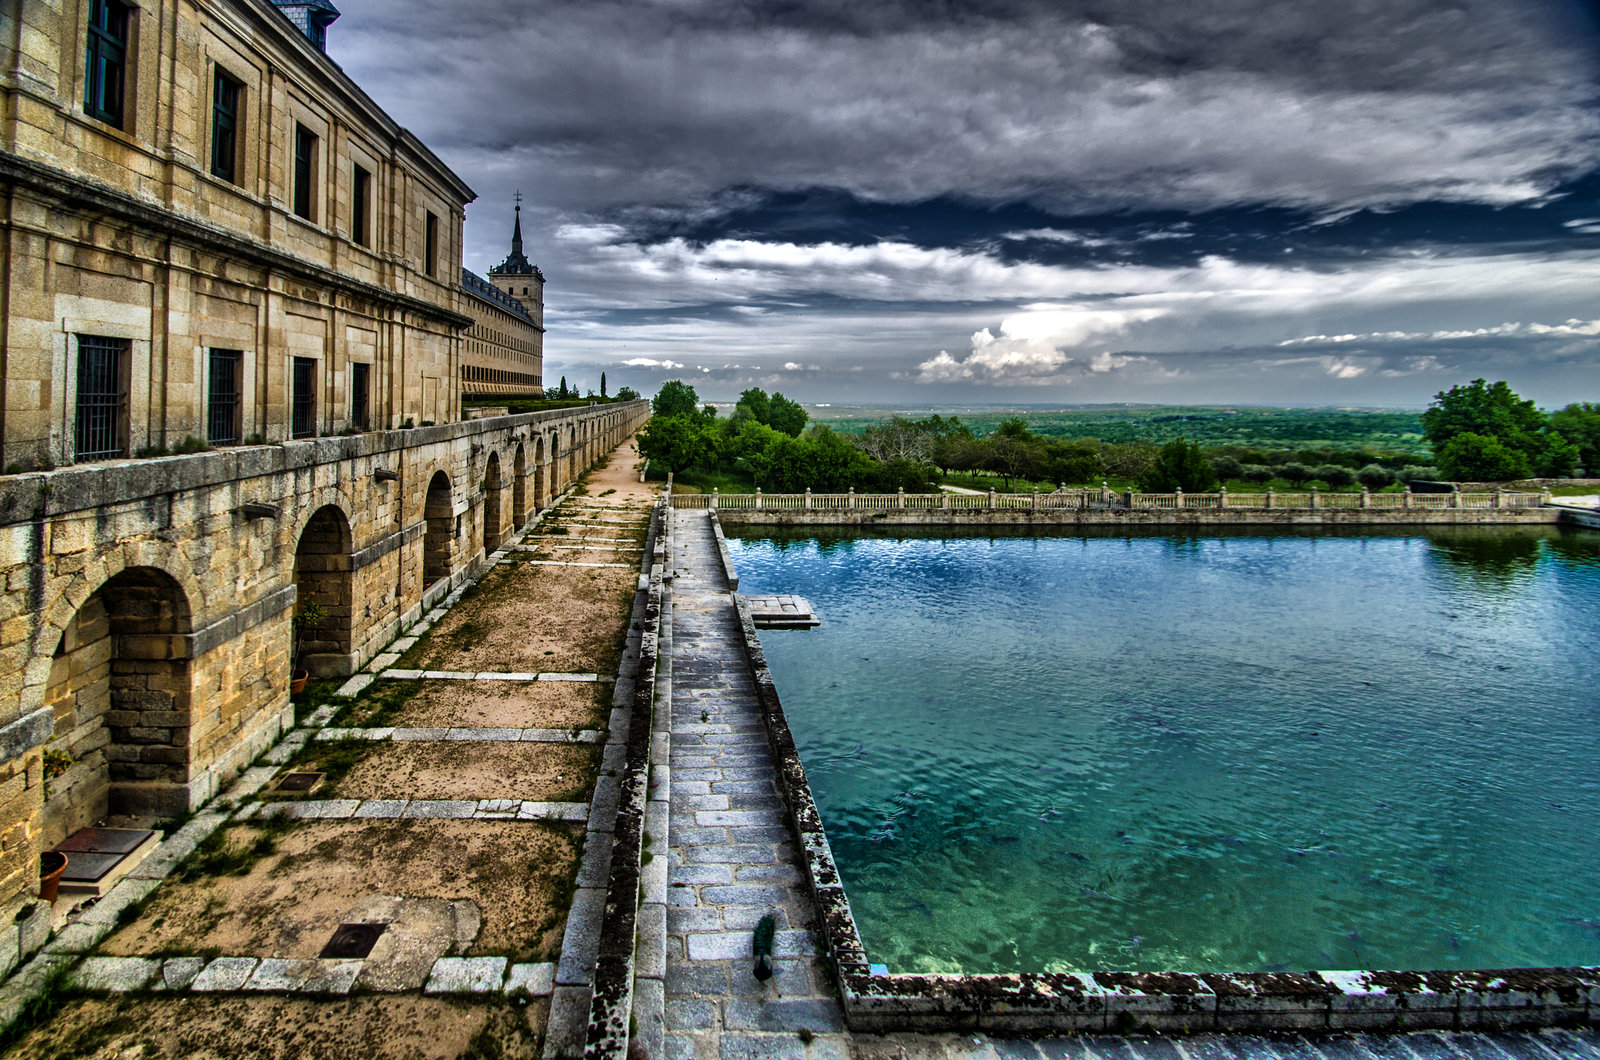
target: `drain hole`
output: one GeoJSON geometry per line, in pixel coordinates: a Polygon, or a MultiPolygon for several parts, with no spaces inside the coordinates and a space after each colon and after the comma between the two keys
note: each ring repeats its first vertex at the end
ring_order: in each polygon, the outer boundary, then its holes
{"type": "Polygon", "coordinates": [[[340,925],[321,952],[320,958],[358,959],[367,957],[386,928],[387,924],[355,923],[340,925]]]}
{"type": "Polygon", "coordinates": [[[277,791],[307,792],[318,786],[325,774],[318,772],[291,772],[282,777],[276,786],[277,791]]]}

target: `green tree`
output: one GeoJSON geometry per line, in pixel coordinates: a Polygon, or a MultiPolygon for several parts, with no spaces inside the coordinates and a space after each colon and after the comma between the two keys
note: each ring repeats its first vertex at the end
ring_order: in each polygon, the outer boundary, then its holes
{"type": "Polygon", "coordinates": [[[606,375],[603,371],[600,378],[600,395],[603,399],[606,395],[606,375]]]}
{"type": "Polygon", "coordinates": [[[1335,489],[1351,485],[1356,481],[1356,473],[1347,467],[1339,464],[1328,463],[1318,466],[1314,471],[1314,477],[1324,482],[1330,487],[1335,489]]]}
{"type": "Polygon", "coordinates": [[[1448,479],[1487,480],[1480,473],[1489,466],[1521,472],[1491,478],[1518,478],[1531,474],[1552,475],[1568,473],[1577,461],[1578,450],[1550,427],[1549,418],[1530,401],[1521,399],[1503,380],[1491,385],[1481,378],[1436,394],[1433,404],[1421,415],[1425,434],[1432,446],[1439,469],[1448,479]],[[1477,437],[1452,448],[1451,442],[1466,435],[1477,437]]]}
{"type": "Polygon", "coordinates": [[[654,416],[638,436],[638,446],[640,453],[650,460],[665,463],[674,474],[678,475],[705,460],[713,449],[703,420],[691,411],[690,415],[654,416]]]}
{"type": "Polygon", "coordinates": [[[1091,483],[1104,476],[1105,464],[1099,443],[1095,439],[1055,440],[1044,441],[1045,477],[1057,484],[1079,485],[1091,483]]]}
{"type": "Polygon", "coordinates": [[[560,379],[558,390],[558,397],[565,400],[569,394],[564,374],[560,379]]]}
{"type": "Polygon", "coordinates": [[[1600,472],[1600,403],[1583,402],[1570,404],[1549,416],[1551,426],[1560,432],[1563,437],[1575,445],[1578,451],[1578,461],[1591,477],[1600,472]]]}
{"type": "Polygon", "coordinates": [[[1044,472],[1045,449],[1042,440],[1033,435],[1022,417],[1013,417],[1002,422],[992,434],[982,439],[983,453],[982,466],[1002,475],[1008,490],[1015,478],[1036,478],[1044,472]]]}
{"type": "Polygon", "coordinates": [[[699,399],[693,386],[679,380],[665,382],[652,401],[652,412],[654,416],[663,418],[682,417],[693,417],[697,414],[699,399]]]}
{"type": "Polygon", "coordinates": [[[1218,484],[1217,475],[1210,462],[1202,455],[1199,445],[1178,437],[1162,446],[1153,466],[1139,481],[1140,491],[1152,493],[1170,493],[1180,490],[1187,492],[1205,492],[1215,489],[1218,484]]]}
{"type": "Polygon", "coordinates": [[[1243,465],[1238,458],[1227,455],[1221,455],[1211,459],[1212,467],[1221,481],[1239,480],[1243,475],[1243,465]]]}
{"type": "Polygon", "coordinates": [[[615,396],[617,401],[631,401],[638,400],[641,395],[635,390],[627,385],[620,388],[615,396]]]}
{"type": "Polygon", "coordinates": [[[1395,482],[1395,473],[1389,469],[1377,463],[1368,463],[1357,472],[1357,477],[1364,486],[1372,490],[1381,489],[1395,482]]]}
{"type": "Polygon", "coordinates": [[[1443,474],[1451,481],[1499,481],[1524,478],[1531,474],[1532,466],[1526,453],[1513,449],[1497,438],[1465,431],[1454,436],[1436,450],[1436,459],[1443,474]]]}
{"type": "Polygon", "coordinates": [[[770,400],[766,392],[758,388],[749,388],[740,395],[736,408],[744,408],[761,424],[770,426],[770,400]]]}
{"type": "Polygon", "coordinates": [[[1315,477],[1313,470],[1304,464],[1297,461],[1292,461],[1281,465],[1275,469],[1277,476],[1296,486],[1302,485],[1315,477]]]}
{"type": "Polygon", "coordinates": [[[808,414],[800,404],[786,398],[780,393],[774,392],[769,400],[767,424],[777,430],[797,438],[805,428],[809,418],[808,414]]]}

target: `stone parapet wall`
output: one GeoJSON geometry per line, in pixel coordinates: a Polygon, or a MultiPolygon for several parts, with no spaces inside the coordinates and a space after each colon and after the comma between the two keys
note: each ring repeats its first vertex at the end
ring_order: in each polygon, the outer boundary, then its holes
{"type": "Polygon", "coordinates": [[[0,572],[8,590],[0,599],[0,920],[6,922],[37,891],[38,852],[108,811],[179,817],[210,797],[294,722],[287,688],[298,648],[300,664],[327,677],[353,672],[479,565],[498,537],[530,517],[649,418],[648,402],[639,401],[163,458],[109,462],[0,478],[0,572]],[[73,759],[64,772],[46,781],[42,758],[47,746],[73,759]],[[313,598],[323,617],[297,625],[290,620],[313,598]],[[426,550],[442,562],[433,579],[423,577],[426,550]]]}
{"type": "Polygon", "coordinates": [[[987,526],[1012,527],[1168,527],[1179,528],[1241,526],[1328,527],[1444,525],[1547,525],[1562,521],[1560,510],[1554,507],[1493,509],[1485,508],[1388,510],[1336,509],[1054,509],[941,510],[937,509],[909,509],[897,511],[719,509],[718,518],[731,525],[981,528],[987,526]]]}

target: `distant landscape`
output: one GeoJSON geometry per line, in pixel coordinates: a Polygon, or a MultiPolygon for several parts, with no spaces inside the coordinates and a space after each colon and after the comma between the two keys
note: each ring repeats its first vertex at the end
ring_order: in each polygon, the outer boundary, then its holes
{"type": "Polygon", "coordinates": [[[858,434],[897,415],[915,420],[934,415],[956,416],[977,435],[988,435],[1007,419],[1022,416],[1032,434],[1049,438],[1093,438],[1115,444],[1141,440],[1159,444],[1181,437],[1208,447],[1228,445],[1272,449],[1351,449],[1409,453],[1423,458],[1431,453],[1421,422],[1422,409],[1338,407],[1319,408],[1192,406],[1128,404],[1096,405],[935,405],[914,406],[807,404],[812,422],[825,423],[841,433],[858,434]]]}

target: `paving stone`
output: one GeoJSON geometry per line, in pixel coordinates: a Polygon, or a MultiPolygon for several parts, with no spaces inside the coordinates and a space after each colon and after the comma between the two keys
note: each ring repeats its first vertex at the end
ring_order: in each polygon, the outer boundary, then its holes
{"type": "Polygon", "coordinates": [[[675,999],[669,998],[664,1003],[665,1026],[669,1030],[711,1030],[717,1027],[717,1014],[715,1005],[711,1001],[675,999]]]}
{"type": "Polygon", "coordinates": [[[349,799],[337,799],[333,800],[314,800],[303,802],[285,804],[291,807],[290,816],[296,819],[341,819],[353,817],[360,804],[361,800],[349,799]]]}
{"type": "Polygon", "coordinates": [[[266,958],[258,964],[243,988],[254,991],[303,993],[327,995],[345,995],[349,993],[365,962],[358,960],[313,959],[295,960],[266,958]]]}
{"type": "Polygon", "coordinates": [[[720,909],[724,929],[730,931],[741,931],[752,932],[765,914],[774,916],[777,926],[781,930],[789,928],[788,913],[782,908],[767,908],[759,906],[737,906],[720,909]]]}
{"type": "Polygon", "coordinates": [[[723,964],[683,964],[669,965],[665,982],[667,995],[705,996],[710,995],[720,996],[726,994],[729,988],[729,977],[727,968],[723,964]]]}
{"type": "Polygon", "coordinates": [[[471,819],[477,808],[477,800],[411,800],[402,815],[407,818],[455,819],[471,819]]]}
{"type": "Polygon", "coordinates": [[[190,984],[190,989],[199,992],[236,991],[242,988],[259,962],[254,957],[219,957],[209,962],[196,976],[190,984]]]}
{"type": "Polygon", "coordinates": [[[382,675],[384,678],[402,680],[417,680],[422,679],[424,675],[424,671],[407,669],[388,669],[382,675]]]}
{"type": "Polygon", "coordinates": [[[785,1031],[842,1032],[844,1028],[842,1016],[836,1003],[828,1000],[804,998],[800,999],[778,998],[763,999],[737,998],[728,1002],[724,1014],[724,1027],[735,1030],[785,1031]]]}
{"type": "Polygon", "coordinates": [[[697,907],[684,909],[670,907],[667,912],[667,931],[677,934],[689,932],[715,932],[723,929],[722,912],[714,907],[697,907]]]}
{"type": "Polygon", "coordinates": [[[506,995],[519,994],[531,997],[542,997],[550,995],[554,987],[555,964],[546,962],[539,963],[522,963],[510,965],[504,988],[506,995]]]}
{"type": "Polygon", "coordinates": [[[767,844],[708,844],[684,846],[685,862],[691,864],[722,864],[738,866],[751,866],[771,863],[776,858],[772,846],[767,844]]]}
{"type": "Polygon", "coordinates": [[[555,820],[581,822],[588,820],[590,809],[585,803],[567,803],[523,801],[517,819],[526,820],[555,820]]]}
{"type": "Polygon", "coordinates": [[[517,728],[452,728],[448,730],[447,740],[456,741],[513,742],[521,740],[522,730],[517,728]]]}
{"type": "Polygon", "coordinates": [[[515,819],[522,807],[522,800],[510,799],[483,799],[478,801],[474,816],[479,819],[515,819]]]}
{"type": "Polygon", "coordinates": [[[395,728],[392,739],[397,742],[440,741],[446,739],[449,730],[445,728],[395,728]]]}
{"type": "Polygon", "coordinates": [[[157,990],[181,990],[188,989],[204,967],[206,963],[205,959],[200,957],[177,957],[168,959],[163,962],[160,980],[152,986],[157,990]]]}
{"type": "Polygon", "coordinates": [[[556,971],[556,983],[563,986],[586,985],[590,983],[598,952],[601,924],[605,901],[605,888],[577,888],[569,911],[562,949],[556,971]]]}
{"type": "Polygon", "coordinates": [[[486,993],[500,990],[505,978],[508,960],[503,957],[443,957],[435,961],[423,989],[426,994],[486,993]]]}
{"type": "Polygon", "coordinates": [[[364,800],[352,816],[356,818],[382,818],[387,819],[398,818],[404,815],[409,800],[364,800]]]}
{"type": "Polygon", "coordinates": [[[805,1046],[793,1035],[736,1035],[722,1034],[719,1043],[719,1060],[805,1060],[805,1046]]]}
{"type": "Polygon", "coordinates": [[[389,650],[399,655],[409,650],[417,644],[418,637],[414,636],[406,636],[398,639],[389,646],[389,650]]]}
{"type": "Polygon", "coordinates": [[[803,883],[803,876],[799,869],[789,864],[744,865],[736,869],[735,878],[739,881],[771,881],[797,885],[803,883]]]}
{"type": "Polygon", "coordinates": [[[110,925],[78,922],[67,925],[54,934],[45,948],[45,952],[53,954],[71,954],[86,953],[93,949],[110,931],[110,925]]]}
{"type": "MultiPolygon", "coordinates": [[[[361,673],[351,677],[333,694],[338,697],[356,697],[363,691],[376,679],[374,673],[361,673]]],[[[374,660],[374,669],[381,669],[385,667],[376,666],[377,660],[374,660]]],[[[379,659],[386,658],[380,655],[379,659]]],[[[394,659],[398,659],[397,654],[394,659]]]]}
{"type": "Polygon", "coordinates": [[[764,884],[734,884],[723,886],[707,886],[701,892],[702,899],[713,904],[724,905],[751,905],[774,906],[782,904],[789,896],[789,890],[781,886],[764,884]]]}
{"type": "Polygon", "coordinates": [[[125,992],[142,990],[156,978],[161,970],[162,960],[157,958],[93,956],[84,959],[70,976],[69,983],[82,989],[99,992],[125,992]]]}
{"type": "Polygon", "coordinates": [[[733,883],[732,867],[724,864],[692,864],[672,867],[669,872],[669,882],[693,884],[729,884],[733,883]]]}

